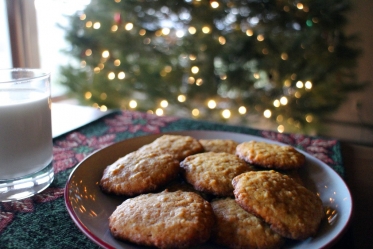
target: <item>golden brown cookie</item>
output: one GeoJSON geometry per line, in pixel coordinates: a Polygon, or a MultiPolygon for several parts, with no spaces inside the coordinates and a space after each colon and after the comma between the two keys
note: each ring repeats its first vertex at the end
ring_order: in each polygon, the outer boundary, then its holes
{"type": "Polygon", "coordinates": [[[233,154],[237,153],[236,152],[236,146],[239,144],[235,141],[226,139],[200,139],[199,141],[202,145],[203,146],[205,151],[208,152],[225,152],[233,154]]]}
{"type": "Polygon", "coordinates": [[[323,205],[321,199],[315,194],[296,182],[296,181],[285,175],[274,171],[252,171],[240,175],[234,178],[232,182],[234,189],[235,199],[240,206],[247,211],[261,218],[266,222],[270,224],[270,228],[284,237],[299,240],[305,239],[316,234],[321,221],[324,216],[323,205]]]}
{"type": "Polygon", "coordinates": [[[253,141],[245,142],[238,145],[236,149],[236,154],[242,159],[249,163],[265,168],[282,170],[295,169],[300,168],[305,162],[305,156],[301,153],[297,151],[294,147],[290,146],[285,146],[263,142],[253,141]]]}
{"type": "Polygon", "coordinates": [[[168,154],[145,153],[136,151],[126,155],[107,167],[104,171],[100,183],[100,185],[103,191],[119,195],[133,196],[139,194],[153,191],[176,178],[180,170],[179,161],[172,156],[168,154]]]}
{"type": "Polygon", "coordinates": [[[189,156],[185,160],[180,163],[180,165],[184,170],[185,179],[198,190],[207,193],[219,196],[233,196],[233,192],[232,179],[236,176],[244,172],[250,171],[251,167],[242,160],[237,157],[236,155],[223,152],[218,153],[214,152],[207,152],[189,156]]]}
{"type": "Polygon", "coordinates": [[[178,179],[176,180],[171,182],[165,186],[164,190],[166,190],[170,192],[180,191],[189,192],[193,192],[200,195],[203,198],[208,201],[212,199],[213,197],[213,196],[203,192],[196,190],[192,185],[185,181],[178,179]]]}
{"type": "Polygon", "coordinates": [[[198,141],[198,140],[190,136],[174,135],[163,135],[155,140],[151,143],[143,146],[138,150],[144,152],[154,152],[160,154],[168,154],[173,155],[176,159],[180,161],[190,155],[205,151],[204,150],[203,147],[198,141]]]}
{"type": "Polygon", "coordinates": [[[132,198],[126,200],[115,210],[109,218],[109,228],[114,237],[141,245],[154,246],[161,248],[186,248],[203,243],[209,239],[215,218],[210,203],[195,193],[178,191],[174,192],[169,192],[165,191],[157,194],[145,194],[132,198]]]}
{"type": "Polygon", "coordinates": [[[247,212],[238,205],[234,199],[230,198],[221,199],[213,200],[211,203],[216,219],[216,223],[212,230],[211,239],[216,244],[225,246],[229,248],[242,249],[247,248],[251,249],[258,248],[265,248],[269,249],[274,248],[280,248],[284,243],[284,238],[270,229],[269,225],[259,218],[247,212]]]}

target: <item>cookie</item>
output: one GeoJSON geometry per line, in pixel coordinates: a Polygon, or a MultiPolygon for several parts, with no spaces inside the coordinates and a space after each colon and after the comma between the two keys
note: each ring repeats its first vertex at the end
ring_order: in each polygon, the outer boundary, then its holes
{"type": "Polygon", "coordinates": [[[304,165],[305,161],[305,156],[301,153],[297,151],[294,147],[290,146],[280,145],[263,142],[253,141],[245,142],[238,145],[236,149],[236,154],[242,159],[254,165],[266,168],[273,169],[284,170],[293,169],[297,169],[304,165]]]}
{"type": "Polygon", "coordinates": [[[247,212],[238,205],[234,199],[230,198],[221,199],[213,200],[211,203],[216,219],[216,223],[212,230],[211,241],[217,244],[236,249],[242,248],[265,248],[269,249],[274,248],[279,248],[284,244],[285,239],[271,229],[268,224],[261,219],[247,212]]]}
{"type": "Polygon", "coordinates": [[[186,248],[206,242],[210,237],[211,231],[215,218],[210,203],[195,193],[178,191],[174,192],[170,192],[164,191],[164,192],[153,194],[145,194],[125,200],[109,217],[109,227],[112,234],[115,238],[135,243],[139,245],[154,246],[161,248],[186,248]]]}
{"type": "Polygon", "coordinates": [[[126,155],[107,167],[104,171],[100,182],[100,186],[104,192],[120,195],[132,196],[153,191],[171,181],[177,177],[180,170],[179,163],[172,155],[166,154],[147,153],[136,151],[126,155]]]}
{"type": "Polygon", "coordinates": [[[196,189],[200,191],[218,196],[233,196],[233,192],[232,179],[236,176],[244,172],[250,171],[251,167],[235,155],[224,152],[217,153],[215,152],[206,152],[189,156],[179,164],[185,170],[183,171],[186,181],[189,182],[196,189]]]}
{"type": "Polygon", "coordinates": [[[321,199],[315,194],[296,182],[296,181],[285,175],[274,171],[251,171],[235,177],[232,182],[234,189],[235,199],[240,206],[247,211],[261,218],[266,222],[270,224],[271,229],[284,237],[297,240],[302,240],[307,238],[316,234],[321,221],[324,216],[323,205],[321,199]]]}
{"type": "Polygon", "coordinates": [[[198,140],[190,136],[174,135],[163,135],[155,140],[151,143],[143,146],[138,151],[146,152],[150,152],[162,154],[169,154],[173,155],[176,159],[180,161],[190,155],[205,151],[204,150],[203,147],[198,141],[198,140]]]}
{"type": "Polygon", "coordinates": [[[226,139],[200,139],[199,141],[204,148],[205,151],[208,152],[225,152],[233,154],[235,154],[236,150],[236,146],[239,144],[235,141],[226,139]]]}
{"type": "Polygon", "coordinates": [[[166,185],[164,190],[166,190],[170,192],[180,191],[189,192],[193,192],[199,195],[206,200],[209,201],[213,198],[213,196],[197,190],[190,184],[182,180],[175,180],[166,185]]]}

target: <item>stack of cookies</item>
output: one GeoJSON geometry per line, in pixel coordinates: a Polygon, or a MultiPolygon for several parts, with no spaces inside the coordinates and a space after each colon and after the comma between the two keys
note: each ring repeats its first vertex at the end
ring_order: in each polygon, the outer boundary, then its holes
{"type": "Polygon", "coordinates": [[[253,141],[238,143],[232,140],[198,140],[190,136],[172,135],[163,135],[154,141],[119,159],[104,170],[100,185],[103,191],[109,194],[122,195],[127,198],[112,214],[109,219],[109,228],[115,238],[141,245],[154,246],[160,248],[187,248],[209,242],[230,248],[280,248],[287,239],[302,240],[315,235],[324,215],[322,203],[318,196],[303,186],[296,170],[305,165],[305,156],[292,147],[253,141]]]}

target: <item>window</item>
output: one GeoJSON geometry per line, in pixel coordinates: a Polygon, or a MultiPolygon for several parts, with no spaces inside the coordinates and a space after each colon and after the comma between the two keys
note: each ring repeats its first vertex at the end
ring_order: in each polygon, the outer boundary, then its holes
{"type": "Polygon", "coordinates": [[[7,16],[6,5],[5,0],[0,0],[0,59],[1,57],[0,64],[0,68],[11,68],[12,66],[11,51],[9,39],[8,22],[7,16]]]}
{"type": "Polygon", "coordinates": [[[56,97],[65,93],[65,89],[58,84],[59,66],[69,63],[69,58],[61,51],[69,46],[64,39],[64,31],[58,25],[66,26],[68,23],[66,16],[74,14],[77,11],[84,9],[85,6],[91,2],[89,0],[0,0],[0,54],[1,58],[0,63],[0,68],[20,67],[41,68],[52,72],[52,97],[56,97]]]}

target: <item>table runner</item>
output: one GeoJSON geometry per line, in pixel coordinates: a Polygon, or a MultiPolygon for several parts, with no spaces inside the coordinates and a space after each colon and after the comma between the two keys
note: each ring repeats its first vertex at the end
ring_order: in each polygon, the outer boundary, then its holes
{"type": "Polygon", "coordinates": [[[87,238],[75,225],[67,212],[64,202],[63,193],[66,182],[71,172],[78,163],[95,151],[119,141],[134,137],[164,132],[187,130],[203,130],[226,131],[254,135],[288,144],[298,148],[314,156],[327,164],[343,177],[344,173],[340,144],[338,140],[314,137],[298,134],[287,134],[255,129],[212,122],[180,118],[169,116],[158,116],[141,112],[125,111],[117,111],[87,125],[53,139],[53,162],[55,173],[55,178],[52,184],[45,191],[30,198],[18,201],[0,203],[0,248],[100,248],[87,238]]]}

